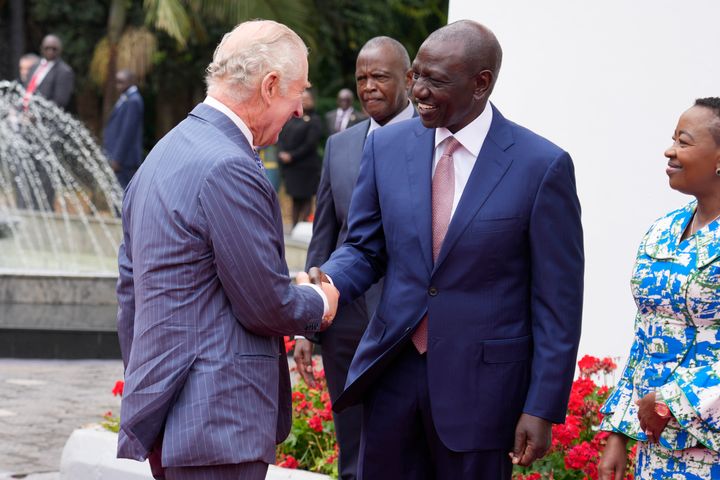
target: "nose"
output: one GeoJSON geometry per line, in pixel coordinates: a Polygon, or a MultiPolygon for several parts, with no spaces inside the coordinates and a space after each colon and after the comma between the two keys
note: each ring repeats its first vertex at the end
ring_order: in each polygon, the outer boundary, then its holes
{"type": "Polygon", "coordinates": [[[676,147],[674,143],[664,151],[664,156],[667,158],[675,158],[676,156],[676,147]]]}
{"type": "Polygon", "coordinates": [[[429,94],[429,90],[421,80],[420,78],[415,78],[417,79],[413,79],[411,87],[411,95],[416,99],[420,99],[427,98],[429,94]]]}

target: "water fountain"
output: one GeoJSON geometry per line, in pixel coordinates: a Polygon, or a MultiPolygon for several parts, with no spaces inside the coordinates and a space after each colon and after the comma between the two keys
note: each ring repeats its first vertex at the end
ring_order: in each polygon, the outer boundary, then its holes
{"type": "Polygon", "coordinates": [[[119,215],[122,199],[122,192],[108,163],[92,136],[80,122],[39,95],[25,100],[25,91],[15,82],[0,82],[0,356],[23,357],[115,357],[118,353],[114,322],[116,306],[114,288],[117,277],[116,253],[121,237],[119,215]]]}

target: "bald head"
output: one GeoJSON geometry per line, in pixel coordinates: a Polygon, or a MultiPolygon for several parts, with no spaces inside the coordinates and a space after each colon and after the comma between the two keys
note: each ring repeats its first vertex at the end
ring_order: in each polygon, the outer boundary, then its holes
{"type": "Polygon", "coordinates": [[[497,78],[502,62],[502,49],[493,32],[485,26],[477,22],[469,20],[461,20],[452,23],[435,31],[423,42],[423,46],[428,43],[435,42],[453,42],[463,46],[462,56],[466,60],[469,71],[475,73],[485,69],[493,72],[493,83],[497,78]]]}
{"type": "Polygon", "coordinates": [[[272,72],[278,73],[281,89],[286,89],[289,83],[307,74],[307,47],[299,36],[285,25],[270,20],[255,20],[242,23],[225,35],[215,51],[212,62],[207,68],[206,80],[209,94],[218,94],[222,92],[222,96],[231,96],[237,101],[247,100],[257,91],[263,78],[272,72]]]}
{"type": "Polygon", "coordinates": [[[115,83],[118,94],[123,92],[136,83],[136,78],[134,72],[127,69],[121,69],[116,74],[116,81],[115,83]]]}
{"type": "Polygon", "coordinates": [[[43,57],[49,61],[52,61],[61,56],[62,50],[62,42],[58,36],[53,34],[49,34],[44,37],[41,44],[41,53],[43,57]]]}
{"type": "Polygon", "coordinates": [[[387,61],[396,62],[406,71],[410,69],[411,65],[409,55],[405,47],[400,42],[393,38],[385,36],[379,36],[370,39],[364,44],[359,53],[360,57],[363,53],[372,50],[378,50],[380,49],[387,53],[390,57],[387,61]]]}
{"type": "Polygon", "coordinates": [[[502,60],[502,51],[494,34],[486,27],[476,22],[465,20],[453,23],[434,32],[423,42],[413,63],[413,78],[412,95],[416,99],[419,113],[424,126],[431,128],[444,127],[454,133],[464,128],[484,111],[498,75],[502,60]]]}

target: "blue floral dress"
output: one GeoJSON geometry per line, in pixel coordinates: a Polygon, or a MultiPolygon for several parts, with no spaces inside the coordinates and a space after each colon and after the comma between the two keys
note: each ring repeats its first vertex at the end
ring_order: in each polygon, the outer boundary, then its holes
{"type": "Polygon", "coordinates": [[[635,337],[626,366],[616,387],[600,411],[605,415],[601,425],[602,430],[619,432],[640,441],[635,476],[639,479],[666,480],[703,480],[720,478],[720,352],[720,223],[717,219],[685,240],[679,241],[695,211],[696,202],[692,202],[683,208],[670,213],[656,222],[646,234],[639,248],[631,282],[632,290],[638,309],[635,321],[635,337]],[[647,443],[647,437],[640,428],[635,401],[652,391],[660,393],[674,415],[656,444],[647,443]]]}

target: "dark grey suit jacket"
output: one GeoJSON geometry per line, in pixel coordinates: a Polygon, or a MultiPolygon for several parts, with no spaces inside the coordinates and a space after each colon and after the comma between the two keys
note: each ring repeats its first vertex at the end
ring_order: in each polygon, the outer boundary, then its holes
{"type": "MultiPolygon", "coordinates": [[[[67,110],[71,100],[74,88],[74,73],[71,67],[61,59],[57,59],[52,69],[50,69],[43,80],[37,88],[35,94],[40,94],[45,98],[52,101],[60,107],[67,110]]],[[[40,62],[29,72],[28,79],[31,79],[36,69],[40,66],[40,62]]]]}
{"type": "Polygon", "coordinates": [[[276,442],[282,441],[289,433],[291,417],[290,380],[281,335],[307,334],[319,329],[324,304],[318,294],[307,287],[291,285],[285,260],[282,221],[276,193],[257,164],[246,138],[227,116],[203,103],[156,145],[129,184],[123,204],[123,242],[119,250],[118,332],[125,369],[125,388],[122,401],[118,456],[142,460],[162,435],[162,463],[164,467],[230,464],[258,461],[274,463],[276,442]]]}

